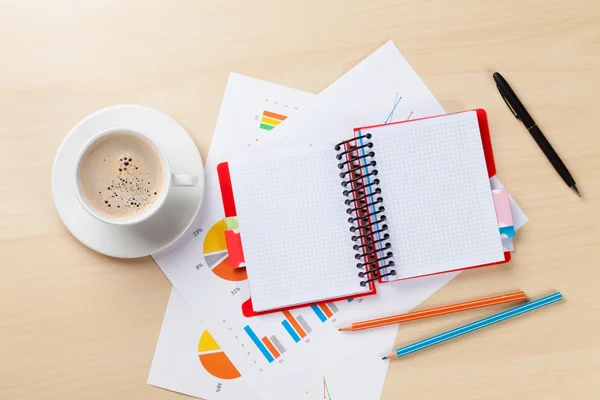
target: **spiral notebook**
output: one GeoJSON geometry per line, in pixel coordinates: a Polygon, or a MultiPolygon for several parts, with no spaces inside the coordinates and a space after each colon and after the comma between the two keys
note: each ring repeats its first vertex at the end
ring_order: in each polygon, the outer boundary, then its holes
{"type": "Polygon", "coordinates": [[[328,149],[300,155],[254,161],[231,161],[218,165],[218,171],[226,217],[237,216],[251,296],[243,308],[245,316],[377,293],[375,282],[387,282],[505,262],[510,261],[510,254],[503,251],[489,180],[495,169],[486,115],[482,109],[421,119],[355,129],[354,137],[328,149]]]}

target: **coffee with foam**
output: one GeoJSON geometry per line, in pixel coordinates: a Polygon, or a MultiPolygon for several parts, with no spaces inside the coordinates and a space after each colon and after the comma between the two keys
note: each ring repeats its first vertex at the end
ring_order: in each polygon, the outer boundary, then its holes
{"type": "Polygon", "coordinates": [[[121,133],[117,132],[103,138],[89,148],[83,156],[79,167],[78,180],[84,197],[90,207],[100,214],[119,219],[126,219],[138,217],[151,209],[164,188],[165,176],[161,158],[153,146],[138,136],[125,132],[121,133]]]}

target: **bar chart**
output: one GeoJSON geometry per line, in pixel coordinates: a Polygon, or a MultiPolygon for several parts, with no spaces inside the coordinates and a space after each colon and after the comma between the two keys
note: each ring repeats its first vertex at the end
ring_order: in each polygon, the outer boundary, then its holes
{"type": "Polygon", "coordinates": [[[278,339],[274,334],[268,338],[265,336],[260,340],[258,336],[248,324],[244,328],[245,333],[247,334],[254,344],[270,364],[276,359],[286,352],[286,350],[278,339]]]}
{"type": "Polygon", "coordinates": [[[305,320],[301,314],[295,317],[288,311],[283,311],[285,318],[281,323],[282,325],[295,342],[298,343],[302,339],[306,337],[313,330],[310,326],[305,320]]]}
{"type": "Polygon", "coordinates": [[[325,322],[329,319],[335,314],[339,311],[337,307],[334,303],[322,303],[320,304],[311,306],[311,308],[317,316],[321,322],[325,322]]]}

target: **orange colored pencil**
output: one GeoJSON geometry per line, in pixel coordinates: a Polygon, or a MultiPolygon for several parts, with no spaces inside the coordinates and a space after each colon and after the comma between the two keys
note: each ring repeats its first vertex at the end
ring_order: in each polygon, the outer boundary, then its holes
{"type": "Polygon", "coordinates": [[[526,300],[526,294],[522,291],[512,293],[454,304],[402,314],[353,323],[349,326],[339,328],[339,331],[356,331],[421,319],[470,310],[511,302],[526,300]]]}

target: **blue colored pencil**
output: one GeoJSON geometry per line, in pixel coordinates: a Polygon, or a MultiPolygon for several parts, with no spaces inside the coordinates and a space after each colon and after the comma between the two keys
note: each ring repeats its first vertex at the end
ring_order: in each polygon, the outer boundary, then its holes
{"type": "Polygon", "coordinates": [[[403,347],[398,348],[395,352],[382,359],[396,359],[427,348],[475,331],[534,310],[562,300],[562,294],[559,292],[552,294],[499,313],[448,331],[403,347]]]}

